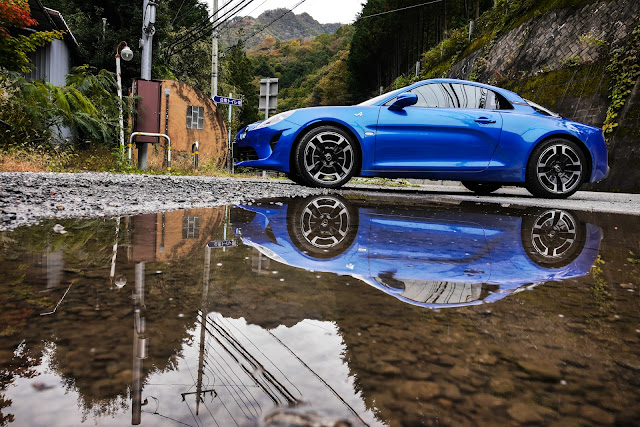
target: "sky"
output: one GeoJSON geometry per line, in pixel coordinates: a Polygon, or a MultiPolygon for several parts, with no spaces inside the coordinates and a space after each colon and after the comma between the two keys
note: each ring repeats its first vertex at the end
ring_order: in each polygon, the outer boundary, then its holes
{"type": "MultiPolygon", "coordinates": [[[[305,12],[321,23],[352,23],[355,19],[356,15],[362,11],[362,5],[368,0],[306,0],[292,12],[299,14],[305,12]]],[[[264,11],[283,7],[289,9],[301,0],[255,0],[238,15],[242,16],[249,15],[253,17],[258,17],[264,11]]],[[[218,0],[219,9],[231,0],[218,0]]]]}

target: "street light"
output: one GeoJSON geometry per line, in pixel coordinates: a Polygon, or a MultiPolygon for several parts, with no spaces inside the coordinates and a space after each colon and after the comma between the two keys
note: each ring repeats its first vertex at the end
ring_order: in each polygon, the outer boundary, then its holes
{"type": "Polygon", "coordinates": [[[121,156],[124,156],[124,135],[123,122],[122,99],[121,67],[120,66],[120,57],[126,61],[130,61],[133,57],[133,53],[125,41],[121,41],[117,46],[115,58],[116,62],[116,66],[117,88],[119,100],[119,121],[120,143],[120,150],[121,156]],[[120,46],[124,43],[125,47],[120,52],[120,46]]]}

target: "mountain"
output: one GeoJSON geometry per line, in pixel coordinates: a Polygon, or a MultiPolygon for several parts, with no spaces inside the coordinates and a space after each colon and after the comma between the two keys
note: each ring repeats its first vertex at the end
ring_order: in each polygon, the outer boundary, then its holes
{"type": "Polygon", "coordinates": [[[343,25],[339,23],[321,24],[307,13],[297,15],[292,12],[287,13],[288,9],[284,8],[280,8],[266,11],[256,18],[248,16],[234,18],[221,31],[222,42],[229,45],[234,44],[239,38],[246,39],[245,45],[248,49],[254,47],[270,35],[277,40],[286,41],[293,39],[309,40],[323,33],[332,34],[343,25]]]}

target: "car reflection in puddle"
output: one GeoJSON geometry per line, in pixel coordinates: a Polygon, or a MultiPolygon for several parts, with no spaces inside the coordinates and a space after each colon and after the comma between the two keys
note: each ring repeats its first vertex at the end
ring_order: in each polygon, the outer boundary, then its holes
{"type": "Polygon", "coordinates": [[[266,256],[278,262],[303,269],[352,276],[404,302],[427,308],[445,308],[495,302],[512,293],[524,290],[546,281],[557,281],[587,275],[598,254],[602,233],[598,226],[580,221],[575,213],[558,209],[531,209],[513,208],[489,209],[480,205],[460,206],[433,205],[425,207],[403,207],[390,202],[374,204],[347,199],[334,195],[323,195],[300,199],[292,199],[286,203],[265,202],[252,205],[238,205],[232,211],[232,226],[244,244],[253,247],[266,256]]]}

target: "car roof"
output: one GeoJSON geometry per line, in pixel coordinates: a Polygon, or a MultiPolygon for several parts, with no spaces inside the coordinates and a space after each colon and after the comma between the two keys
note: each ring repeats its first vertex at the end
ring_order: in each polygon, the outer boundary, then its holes
{"type": "MultiPolygon", "coordinates": [[[[519,95],[509,90],[494,86],[478,82],[457,79],[443,78],[437,78],[435,79],[430,79],[417,82],[405,87],[404,89],[409,90],[422,85],[430,83],[452,83],[465,84],[485,88],[498,93],[503,96],[506,100],[512,103],[526,104],[526,101],[519,95]]],[[[397,94],[396,94],[376,104],[380,105],[392,98],[397,94]]]]}

